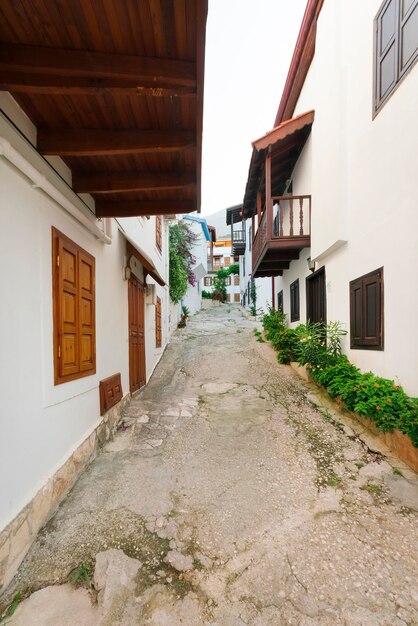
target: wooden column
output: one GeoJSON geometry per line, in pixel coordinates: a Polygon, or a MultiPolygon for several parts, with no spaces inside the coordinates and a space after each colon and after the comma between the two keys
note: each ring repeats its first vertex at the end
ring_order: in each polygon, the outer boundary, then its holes
{"type": "Polygon", "coordinates": [[[257,193],[257,211],[258,223],[257,227],[258,229],[261,221],[262,200],[261,193],[259,190],[257,193]]]}
{"type": "Polygon", "coordinates": [[[269,149],[265,159],[265,182],[266,204],[267,233],[267,239],[271,241],[272,235],[273,211],[272,195],[271,190],[271,153],[269,149]]]}

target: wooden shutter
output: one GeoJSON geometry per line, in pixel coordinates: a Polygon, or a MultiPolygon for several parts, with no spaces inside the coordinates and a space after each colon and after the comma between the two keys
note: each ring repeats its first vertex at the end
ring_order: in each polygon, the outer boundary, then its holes
{"type": "Polygon", "coordinates": [[[156,343],[156,347],[162,347],[162,314],[161,299],[157,296],[157,301],[155,309],[155,325],[156,343]]]}
{"type": "Polygon", "coordinates": [[[228,303],[232,300],[231,299],[230,293],[227,293],[227,301],[228,303]]]}
{"type": "Polygon", "coordinates": [[[291,322],[300,320],[299,301],[300,301],[299,294],[299,278],[290,285],[290,290],[291,312],[291,322]]]}
{"type": "Polygon", "coordinates": [[[94,374],[96,370],[95,345],[95,261],[93,257],[64,235],[53,227],[52,231],[53,241],[53,303],[54,325],[54,371],[55,385],[84,376],[94,374]]]}
{"type": "Polygon", "coordinates": [[[156,246],[161,253],[162,249],[162,220],[161,216],[156,216],[156,246]]]}
{"type": "Polygon", "coordinates": [[[350,282],[350,328],[351,348],[376,349],[383,349],[383,268],[350,282]]]}
{"type": "Polygon", "coordinates": [[[237,275],[234,275],[234,284],[235,286],[239,286],[240,282],[240,280],[239,275],[235,274],[237,275]]]}
{"type": "Polygon", "coordinates": [[[282,311],[283,311],[283,290],[281,290],[277,295],[277,310],[282,311]]]}
{"type": "Polygon", "coordinates": [[[239,303],[240,301],[240,295],[239,293],[235,293],[234,296],[234,301],[239,303]]]}

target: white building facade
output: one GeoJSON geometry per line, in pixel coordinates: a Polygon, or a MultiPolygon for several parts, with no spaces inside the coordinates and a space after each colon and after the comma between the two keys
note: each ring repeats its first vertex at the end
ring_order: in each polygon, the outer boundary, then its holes
{"type": "Polygon", "coordinates": [[[204,288],[204,278],[207,274],[208,270],[208,253],[207,255],[208,245],[211,240],[211,235],[208,229],[207,223],[205,219],[194,215],[184,215],[183,220],[196,236],[196,240],[191,252],[195,260],[192,269],[195,281],[194,285],[189,284],[186,293],[182,299],[182,304],[187,307],[192,316],[202,308],[202,291],[204,288]]]}
{"type": "MultiPolygon", "coordinates": [[[[309,0],[306,12],[273,130],[254,144],[252,168],[264,150],[266,180],[271,186],[272,223],[262,210],[252,209],[258,238],[256,254],[258,271],[268,272],[275,257],[274,302],[285,310],[291,327],[306,321],[340,321],[347,332],[344,350],[350,360],[362,369],[398,381],[412,397],[418,395],[418,291],[414,286],[414,271],[418,266],[418,215],[416,208],[418,185],[416,166],[418,159],[418,120],[416,114],[418,106],[418,3],[375,0],[369,3],[318,1],[309,0]],[[267,252],[260,251],[267,238],[267,252]]],[[[253,194],[247,182],[246,201],[251,205],[253,194]]]]}
{"type": "Polygon", "coordinates": [[[37,533],[101,443],[109,437],[130,394],[146,383],[162,355],[168,339],[168,226],[164,217],[95,219],[92,197],[75,195],[71,187],[71,172],[60,158],[43,159],[36,150],[36,129],[9,94],[1,94],[0,101],[4,112],[0,118],[0,214],[3,227],[0,234],[0,270],[4,304],[0,309],[2,399],[0,449],[0,586],[8,583],[37,533]]]}

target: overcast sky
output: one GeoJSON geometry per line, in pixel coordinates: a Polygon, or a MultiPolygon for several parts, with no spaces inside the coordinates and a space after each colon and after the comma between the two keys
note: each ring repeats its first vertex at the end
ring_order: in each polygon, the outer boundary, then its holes
{"type": "Polygon", "coordinates": [[[221,209],[242,202],[251,154],[251,142],[272,128],[306,4],[306,0],[210,0],[207,27],[202,175],[202,215],[206,216],[221,209]]]}

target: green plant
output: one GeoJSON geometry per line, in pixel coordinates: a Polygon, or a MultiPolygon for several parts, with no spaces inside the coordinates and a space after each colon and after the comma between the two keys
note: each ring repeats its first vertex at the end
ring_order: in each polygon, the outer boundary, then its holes
{"type": "Polygon", "coordinates": [[[228,269],[227,268],[228,274],[239,275],[239,263],[235,263],[231,265],[230,265],[228,269]]]}
{"type": "Polygon", "coordinates": [[[283,329],[276,333],[272,341],[273,346],[279,353],[277,358],[278,358],[279,363],[285,364],[296,360],[295,352],[298,344],[299,339],[298,334],[296,329],[283,329]]]}
{"type": "Polygon", "coordinates": [[[79,587],[83,586],[86,587],[90,587],[91,583],[91,565],[88,563],[82,563],[71,571],[68,576],[69,580],[74,586],[79,587]]]}
{"type": "Polygon", "coordinates": [[[393,467],[392,470],[394,475],[403,476],[403,475],[402,471],[398,468],[397,467],[393,467]]]}
{"type": "Polygon", "coordinates": [[[342,482],[342,478],[339,476],[335,474],[333,474],[326,480],[327,485],[332,486],[337,486],[342,482]]]}
{"type": "Polygon", "coordinates": [[[189,308],[185,305],[182,305],[182,315],[186,318],[188,318],[190,316],[190,312],[189,308]]]}
{"type": "Polygon", "coordinates": [[[383,491],[382,487],[373,483],[369,482],[362,487],[361,486],[362,489],[367,491],[372,494],[376,494],[378,495],[382,493],[383,491]]]}
{"type": "Polygon", "coordinates": [[[22,595],[20,591],[15,593],[11,602],[0,616],[0,624],[5,625],[9,623],[9,622],[4,621],[8,618],[12,617],[16,610],[18,606],[23,599],[22,595]]]}
{"type": "Polygon", "coordinates": [[[180,222],[170,227],[169,232],[169,291],[172,302],[178,303],[186,292],[188,284],[195,285],[196,279],[193,273],[192,268],[196,261],[191,252],[198,238],[198,237],[185,222],[180,222]]]}
{"type": "Polygon", "coordinates": [[[356,467],[359,469],[362,469],[360,468],[364,467],[365,464],[362,462],[355,462],[356,467]]]}
{"type": "Polygon", "coordinates": [[[212,297],[212,293],[208,291],[204,290],[202,290],[202,298],[205,299],[211,299],[212,297]]]}
{"type": "Polygon", "coordinates": [[[213,283],[214,285],[214,291],[212,297],[214,299],[216,299],[222,302],[225,302],[227,297],[227,291],[226,287],[229,274],[228,270],[224,269],[221,269],[216,272],[213,283]]]}

